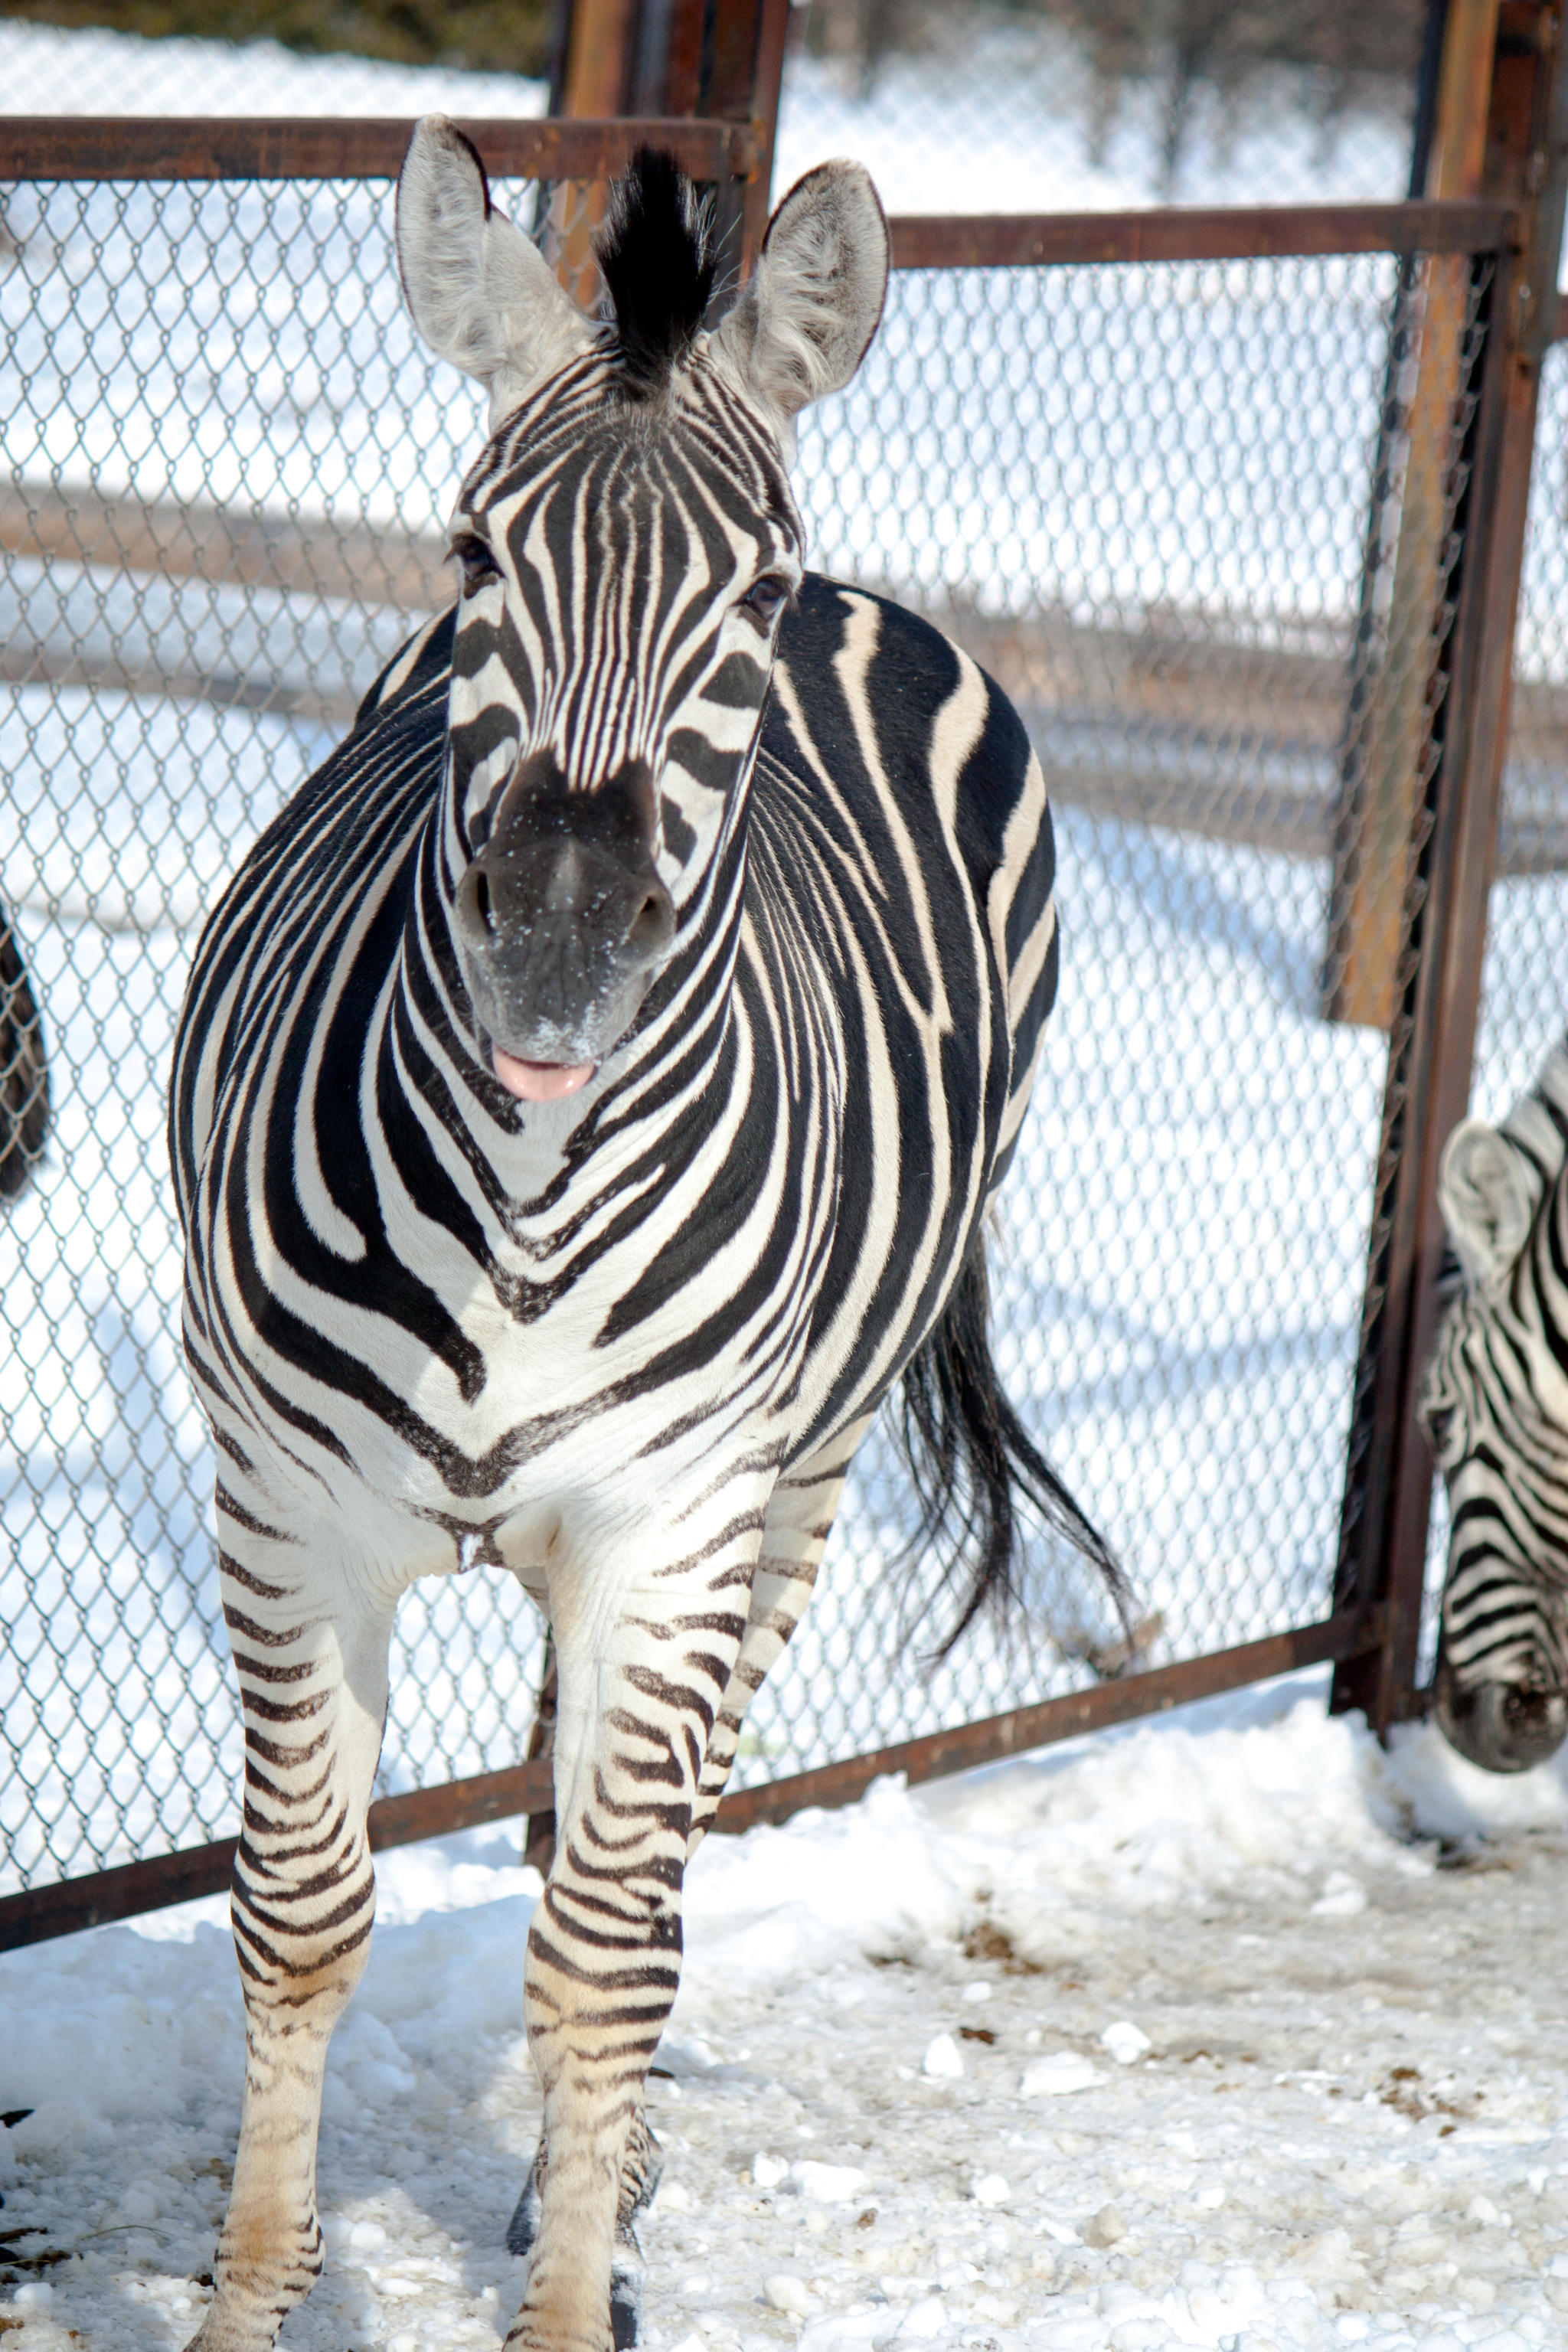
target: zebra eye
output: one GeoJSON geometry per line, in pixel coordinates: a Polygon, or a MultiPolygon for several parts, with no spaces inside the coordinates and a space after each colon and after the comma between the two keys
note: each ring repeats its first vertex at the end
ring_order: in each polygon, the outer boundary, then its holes
{"type": "Polygon", "coordinates": [[[1436,1406],[1428,1410],[1424,1416],[1431,1446],[1434,1455],[1440,1456],[1444,1450],[1454,1421],[1454,1408],[1450,1406],[1436,1406]]]}
{"type": "Polygon", "coordinates": [[[786,582],[773,575],[763,575],[741,600],[742,606],[757,617],[764,628],[771,628],[778,615],[789,600],[790,589],[786,582]]]}
{"type": "Polygon", "coordinates": [[[476,534],[462,535],[454,542],[452,551],[462,566],[465,588],[475,590],[501,576],[499,565],[487,543],[476,534]]]}

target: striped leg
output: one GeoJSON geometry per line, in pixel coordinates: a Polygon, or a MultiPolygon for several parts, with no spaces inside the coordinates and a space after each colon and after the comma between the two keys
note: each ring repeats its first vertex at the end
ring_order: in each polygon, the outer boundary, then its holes
{"type": "Polygon", "coordinates": [[[506,2343],[512,2352],[609,2352],[612,2273],[625,2272],[629,2226],[647,2161],[640,2112],[645,2072],[665,2025],[679,1979],[683,1868],[696,1795],[720,1703],[739,1654],[766,1504],[766,1486],[728,1486],[677,1533],[686,1554],[622,1591],[614,1617],[594,1612],[595,1576],[552,1579],[551,1606],[560,1667],[555,1773],[558,1832],[555,1857],[530,1932],[525,1978],[526,2026],[543,2089],[544,2164],[527,2294],[506,2343]]]}
{"type": "Polygon", "coordinates": [[[840,1433],[831,1444],[778,1479],[768,1507],[760,1557],[752,1589],[749,1620],[733,1672],[724,1693],[704,1764],[688,1853],[689,1860],[715,1816],[738,1748],[742,1724],[750,1704],[794,1633],[809,1601],[853,1455],[871,1423],[868,1414],[840,1433]]]}
{"type": "Polygon", "coordinates": [[[306,2295],[322,2266],[315,2199],[316,2145],[328,2040],[367,1959],[375,1892],[364,1824],[383,1731],[394,1597],[368,1594],[348,1565],[324,1570],[321,1559],[219,1490],[222,1592],[247,1724],[244,1822],[233,1874],[231,1914],[247,2014],[247,2060],[235,2179],[215,2264],[216,2297],[189,2352],[267,2352],[285,2314],[306,2295]]]}

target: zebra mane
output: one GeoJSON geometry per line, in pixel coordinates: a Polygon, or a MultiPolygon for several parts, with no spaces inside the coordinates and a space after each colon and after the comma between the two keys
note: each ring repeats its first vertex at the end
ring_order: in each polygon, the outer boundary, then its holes
{"type": "Polygon", "coordinates": [[[635,401],[656,399],[692,345],[705,316],[715,272],[710,210],[668,152],[644,145],[634,154],[627,175],[614,185],[605,228],[595,242],[595,259],[608,296],[624,391],[635,401]]]}

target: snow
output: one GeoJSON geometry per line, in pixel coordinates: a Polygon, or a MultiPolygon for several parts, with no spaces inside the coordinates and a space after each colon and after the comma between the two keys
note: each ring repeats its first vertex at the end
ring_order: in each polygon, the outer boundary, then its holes
{"type": "Polygon", "coordinates": [[[1314,77],[1285,68],[1256,78],[1240,106],[1227,109],[1201,93],[1173,191],[1165,187],[1160,161],[1167,94],[1161,79],[1130,77],[1097,154],[1092,86],[1082,46],[1058,26],[1016,13],[988,23],[967,15],[945,29],[935,14],[928,23],[931,48],[886,60],[867,94],[848,62],[799,53],[789,61],[783,97],[773,184],[781,192],[814,163],[837,154],[856,155],[872,171],[889,211],[922,214],[1136,208],[1168,199],[1196,205],[1398,198],[1406,193],[1409,166],[1408,91],[1391,87],[1352,103],[1327,136],[1314,77]]]}
{"type": "MultiPolygon", "coordinates": [[[[1194,2345],[1246,2352],[1454,2352],[1568,2341],[1568,2050],[1559,1971],[1568,1767],[1489,1780],[1419,1727],[1381,1750],[1355,1721],[1325,1717],[1322,1675],[1308,1675],[915,1790],[884,1780],[856,1807],[707,1843],[688,1877],[686,1974],[649,2092],[668,2171],[644,2231],[649,2352],[837,2352],[926,2341],[942,2352],[1145,2352],[1194,2345]],[[962,2072],[920,2071],[936,2038],[963,2052],[962,2072]],[[1324,1914],[1323,1892],[1348,1880],[1364,1906],[1324,1914]],[[1077,2074],[1070,2095],[1037,2096],[1031,2077],[1077,2074]]],[[[508,1826],[380,1856],[381,1913],[366,1978],[332,2043],[320,2168],[329,2267],[281,2343],[326,2352],[496,2346],[524,2275],[502,2242],[537,2129],[538,2095],[518,2019],[522,1941],[538,1886],[508,1826]]],[[[237,1979],[217,1899],[0,1958],[0,2109],[35,2108],[0,2144],[10,2249],[68,2255],[32,2273],[8,2308],[18,2352],[178,2347],[196,2326],[235,2140],[242,2049],[237,1979]]]]}
{"type": "Polygon", "coordinates": [[[352,56],[304,57],[268,40],[237,45],[184,37],[149,38],[101,29],[67,29],[14,19],[0,20],[0,73],[7,112],[16,114],[310,116],[354,115],[402,118],[438,110],[467,117],[534,118],[548,110],[548,85],[508,75],[474,73],[438,67],[414,68],[352,56]]]}

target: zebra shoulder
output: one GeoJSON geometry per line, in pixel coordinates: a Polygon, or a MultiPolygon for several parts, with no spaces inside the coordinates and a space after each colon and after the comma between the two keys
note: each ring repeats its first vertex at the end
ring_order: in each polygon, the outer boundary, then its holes
{"type": "Polygon", "coordinates": [[[1054,845],[1044,779],[1023,719],[996,681],[929,619],[881,596],[808,572],[781,633],[775,683],[764,717],[763,745],[794,772],[801,773],[804,748],[795,738],[802,727],[823,767],[850,792],[869,765],[888,780],[921,839],[932,819],[955,842],[977,901],[985,908],[1001,970],[1010,982],[1042,953],[1040,933],[1053,934],[1054,845]]]}
{"type": "Polygon", "coordinates": [[[419,695],[436,680],[449,681],[456,614],[455,604],[434,616],[398,650],[370,688],[357,709],[350,735],[357,734],[363,728],[390,712],[399,702],[419,695]]]}

